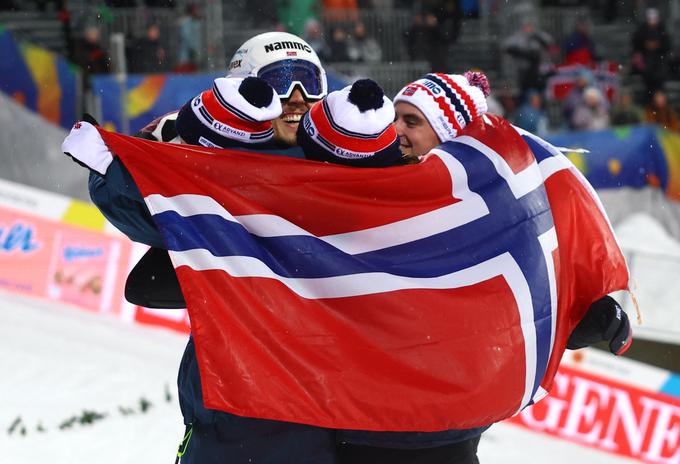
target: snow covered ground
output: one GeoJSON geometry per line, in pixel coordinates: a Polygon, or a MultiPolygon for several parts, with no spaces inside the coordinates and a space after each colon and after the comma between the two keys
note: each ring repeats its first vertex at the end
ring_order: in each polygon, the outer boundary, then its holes
{"type": "Polygon", "coordinates": [[[2,370],[0,381],[0,450],[0,464],[52,463],[56,464],[173,463],[176,449],[184,430],[176,396],[176,376],[186,337],[178,334],[126,324],[116,319],[86,312],[80,309],[8,294],[0,294],[0,363],[2,370]],[[89,425],[74,424],[71,428],[60,429],[59,425],[74,416],[81,416],[84,410],[107,414],[106,418],[89,425]],[[140,402],[143,398],[152,404],[145,413],[141,412],[140,402]],[[22,419],[11,435],[7,431],[18,416],[22,419]],[[166,399],[166,385],[173,396],[169,403],[166,399]],[[23,425],[26,432],[22,437],[20,430],[23,425]],[[40,424],[45,432],[36,431],[40,424]]]}
{"type": "MultiPolygon", "coordinates": [[[[176,395],[175,377],[185,342],[185,336],[158,329],[130,325],[109,317],[88,313],[80,309],[0,292],[0,357],[3,374],[0,378],[0,464],[92,464],[173,463],[175,451],[183,431],[176,395]],[[105,418],[88,425],[75,424],[62,430],[58,427],[73,416],[82,416],[84,409],[106,414],[105,418]],[[145,413],[141,411],[140,402],[143,398],[152,404],[145,413]],[[18,418],[22,418],[11,434],[7,431],[18,418]],[[173,398],[167,402],[166,386],[173,398]]],[[[549,462],[553,464],[620,464],[632,461],[536,433],[508,424],[497,424],[486,433],[480,445],[479,456],[483,464],[536,464],[549,462]]]]}
{"type": "MultiPolygon", "coordinates": [[[[634,326],[636,337],[668,343],[680,344],[680,321],[678,303],[680,299],[680,288],[677,284],[680,280],[680,242],[669,234],[657,219],[642,213],[635,213],[621,221],[615,228],[619,243],[626,255],[631,273],[632,288],[638,300],[643,324],[634,326]]],[[[635,311],[629,296],[620,293],[617,298],[622,304],[624,309],[635,319],[635,311]]]]}

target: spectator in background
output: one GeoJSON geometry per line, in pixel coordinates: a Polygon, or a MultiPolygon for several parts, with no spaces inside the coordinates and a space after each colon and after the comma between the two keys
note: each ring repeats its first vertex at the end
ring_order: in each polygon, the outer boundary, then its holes
{"type": "Polygon", "coordinates": [[[307,19],[305,26],[305,31],[303,38],[318,55],[322,62],[327,61],[331,61],[331,50],[324,37],[323,32],[322,25],[318,19],[314,18],[307,19]]]}
{"type": "Polygon", "coordinates": [[[594,84],[594,77],[592,72],[586,69],[581,69],[575,82],[574,86],[563,101],[563,112],[564,120],[567,121],[568,128],[575,129],[572,125],[572,117],[574,112],[577,107],[583,104],[585,89],[594,84]]]}
{"type": "Polygon", "coordinates": [[[512,121],[517,110],[518,102],[515,97],[515,93],[513,90],[513,85],[507,79],[499,82],[494,93],[497,100],[501,107],[500,113],[497,108],[494,111],[494,106],[489,106],[489,112],[493,114],[497,114],[502,116],[506,119],[512,121]]]}
{"type": "Polygon", "coordinates": [[[412,61],[420,61],[427,60],[431,69],[447,69],[446,57],[447,53],[445,35],[440,27],[438,18],[432,11],[417,11],[413,16],[413,21],[410,28],[406,33],[406,44],[409,57],[412,61]]]}
{"type": "MultiPolygon", "coordinates": [[[[459,4],[462,11],[464,17],[469,18],[479,18],[480,14],[480,0],[459,0],[458,4],[459,4]]],[[[455,3],[457,2],[450,1],[446,3],[455,3]]]]}
{"type": "Polygon", "coordinates": [[[642,123],[642,111],[634,104],[631,91],[628,89],[622,89],[617,97],[616,104],[612,107],[611,122],[613,126],[632,125],[642,123]]]}
{"type": "Polygon", "coordinates": [[[0,0],[0,11],[11,11],[18,10],[18,1],[10,0],[0,0]]]}
{"type": "Polygon", "coordinates": [[[437,18],[438,22],[443,38],[445,44],[445,48],[455,43],[459,36],[461,28],[461,24],[463,17],[468,17],[468,13],[474,16],[474,13],[470,10],[466,10],[462,2],[443,0],[431,0],[430,2],[436,5],[431,10],[437,18]]]}
{"type": "Polygon", "coordinates": [[[517,69],[517,76],[521,100],[525,99],[530,90],[543,91],[547,77],[552,70],[552,57],[554,42],[549,34],[541,30],[536,29],[533,20],[527,18],[523,22],[521,30],[505,39],[502,45],[502,50],[513,58],[517,69]]]}
{"type": "Polygon", "coordinates": [[[487,106],[488,108],[487,112],[491,114],[497,115],[502,117],[505,116],[505,109],[502,104],[496,96],[492,93],[487,96],[487,106]]]}
{"type": "Polygon", "coordinates": [[[666,94],[662,90],[658,90],[654,93],[650,103],[645,107],[644,120],[646,122],[656,124],[665,129],[677,132],[680,131],[680,123],[677,112],[668,105],[666,94]]]}
{"type": "Polygon", "coordinates": [[[168,56],[166,51],[161,42],[161,33],[159,25],[153,22],[148,25],[144,36],[134,41],[131,45],[128,51],[128,70],[132,73],[160,73],[168,71],[168,56]]]}
{"type": "Polygon", "coordinates": [[[257,24],[259,28],[271,30],[275,29],[280,20],[278,16],[279,12],[278,8],[272,8],[272,0],[248,0],[244,5],[247,17],[251,20],[253,24],[257,24]]]}
{"type": "Polygon", "coordinates": [[[353,61],[372,63],[381,62],[382,52],[381,48],[376,39],[368,36],[364,22],[357,22],[354,27],[354,31],[353,35],[349,37],[347,45],[348,47],[347,51],[349,59],[353,61]]]}
{"type": "Polygon", "coordinates": [[[619,0],[602,0],[602,16],[606,23],[611,23],[617,18],[619,11],[619,0]]]}
{"type": "Polygon", "coordinates": [[[330,61],[335,62],[344,62],[349,61],[348,50],[348,40],[347,33],[342,26],[336,25],[333,29],[329,45],[330,49],[330,61]]]}
{"type": "Polygon", "coordinates": [[[514,123],[518,126],[541,137],[546,137],[548,130],[548,120],[543,108],[543,104],[541,94],[534,90],[530,90],[524,103],[517,110],[514,123]]]}
{"type": "Polygon", "coordinates": [[[572,127],[576,130],[586,130],[593,131],[607,129],[610,125],[610,119],[604,97],[599,89],[593,87],[589,87],[584,90],[582,103],[576,107],[572,116],[572,127]]]}
{"type": "Polygon", "coordinates": [[[83,69],[83,79],[85,88],[90,88],[90,76],[94,74],[102,74],[110,72],[110,58],[107,52],[102,46],[100,42],[100,30],[95,26],[88,26],[84,32],[83,37],[74,41],[72,61],[83,69]]]}
{"type": "Polygon", "coordinates": [[[159,8],[172,8],[176,7],[177,3],[176,0],[144,0],[144,5],[148,7],[159,8]]]}
{"type": "Polygon", "coordinates": [[[418,61],[427,60],[432,69],[448,69],[447,57],[448,47],[457,41],[460,31],[462,16],[462,8],[458,1],[426,0],[416,4],[413,14],[413,19],[410,27],[405,33],[407,51],[411,60],[418,61]]]}
{"type": "Polygon", "coordinates": [[[132,8],[137,6],[137,4],[136,0],[106,0],[106,5],[112,8],[132,8]]]}
{"type": "Polygon", "coordinates": [[[632,61],[633,71],[641,74],[645,84],[647,96],[651,96],[656,91],[662,88],[665,81],[667,68],[666,59],[670,49],[670,40],[663,24],[660,19],[659,12],[656,8],[648,8],[645,13],[645,22],[638,27],[632,38],[633,52],[632,61]]]}
{"type": "Polygon", "coordinates": [[[285,31],[299,36],[303,35],[306,23],[311,19],[317,17],[317,0],[277,0],[276,5],[277,13],[279,21],[285,31]]]}
{"type": "Polygon", "coordinates": [[[590,34],[590,24],[588,20],[584,18],[580,18],[576,23],[574,31],[567,38],[563,44],[564,64],[569,65],[580,64],[586,66],[592,66],[597,61],[597,57],[595,49],[595,45],[590,34]]]}
{"type": "Polygon", "coordinates": [[[357,0],[322,0],[324,17],[328,22],[355,22],[359,20],[358,9],[358,5],[357,0]]]}
{"type": "Polygon", "coordinates": [[[186,7],[184,15],[181,16],[178,22],[179,30],[179,43],[176,72],[196,72],[201,61],[202,39],[200,16],[200,10],[197,4],[190,3],[186,7]]]}

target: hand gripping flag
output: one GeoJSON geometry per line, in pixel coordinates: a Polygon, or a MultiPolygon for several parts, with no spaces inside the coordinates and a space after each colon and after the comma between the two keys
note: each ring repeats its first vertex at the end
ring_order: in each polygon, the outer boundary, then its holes
{"type": "Polygon", "coordinates": [[[206,407],[242,415],[338,428],[402,431],[431,431],[487,425],[512,415],[546,395],[571,332],[592,302],[612,291],[627,288],[628,270],[603,209],[588,182],[556,148],[494,116],[484,116],[466,128],[462,135],[432,151],[420,164],[380,169],[360,169],[259,154],[155,143],[101,131],[104,140],[132,173],[165,240],[188,305],[206,407]]]}

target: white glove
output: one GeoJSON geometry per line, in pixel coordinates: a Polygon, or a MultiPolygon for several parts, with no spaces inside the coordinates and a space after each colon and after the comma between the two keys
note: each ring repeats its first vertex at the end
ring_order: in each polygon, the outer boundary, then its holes
{"type": "Polygon", "coordinates": [[[78,163],[103,175],[106,173],[108,166],[113,162],[113,156],[105,143],[96,127],[89,122],[81,121],[76,122],[71,131],[62,144],[62,151],[71,157],[78,163]]]}

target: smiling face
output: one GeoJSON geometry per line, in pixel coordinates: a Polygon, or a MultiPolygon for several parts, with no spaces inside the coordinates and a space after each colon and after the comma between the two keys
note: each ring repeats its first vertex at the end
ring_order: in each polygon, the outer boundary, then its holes
{"type": "Polygon", "coordinates": [[[439,138],[421,111],[413,105],[405,102],[397,102],[395,106],[396,119],[395,120],[395,128],[400,140],[400,148],[405,158],[415,158],[427,154],[440,143],[439,138]]]}
{"type": "Polygon", "coordinates": [[[314,102],[306,101],[303,96],[300,90],[296,88],[289,98],[281,101],[283,111],[280,117],[272,121],[274,132],[274,137],[277,143],[284,146],[297,146],[297,130],[302,117],[312,106],[314,102]]]}

